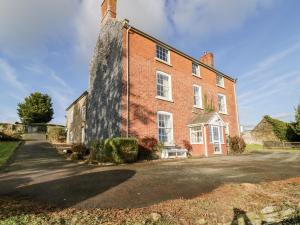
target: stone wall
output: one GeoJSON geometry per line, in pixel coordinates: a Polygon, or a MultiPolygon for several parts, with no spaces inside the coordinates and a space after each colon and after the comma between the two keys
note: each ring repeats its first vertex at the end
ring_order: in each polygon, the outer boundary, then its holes
{"type": "Polygon", "coordinates": [[[85,130],[86,114],[86,109],[87,99],[86,95],[83,95],[67,110],[67,143],[69,144],[78,143],[76,144],[82,143],[84,142],[84,138],[85,134],[84,135],[85,130]]]}
{"type": "Polygon", "coordinates": [[[116,136],[120,136],[121,116],[122,81],[122,30],[123,24],[120,22],[112,19],[108,19],[105,24],[102,24],[100,33],[95,50],[90,69],[89,93],[88,98],[86,136],[86,142],[88,143],[93,140],[98,139],[102,139],[116,136]]]}

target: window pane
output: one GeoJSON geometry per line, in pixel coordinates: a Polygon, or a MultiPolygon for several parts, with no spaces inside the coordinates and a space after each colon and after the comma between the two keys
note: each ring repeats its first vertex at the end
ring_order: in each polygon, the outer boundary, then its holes
{"type": "Polygon", "coordinates": [[[202,127],[195,127],[191,128],[191,142],[194,143],[202,143],[203,141],[202,131],[202,127]]]}
{"type": "Polygon", "coordinates": [[[219,75],[216,76],[217,84],[217,85],[223,87],[224,85],[224,77],[219,75]]]}
{"type": "Polygon", "coordinates": [[[226,112],[225,97],[221,95],[218,95],[218,103],[219,111],[222,112],[226,112]]]}
{"type": "Polygon", "coordinates": [[[194,106],[201,107],[201,98],[200,91],[200,87],[194,86],[193,85],[194,97],[194,106]]]}
{"type": "Polygon", "coordinates": [[[160,96],[166,98],[170,98],[169,94],[170,90],[170,86],[169,88],[170,83],[169,78],[168,76],[163,74],[157,73],[157,96],[160,96]]]}
{"type": "Polygon", "coordinates": [[[199,65],[198,65],[194,63],[192,63],[192,73],[198,75],[199,73],[199,65]]]}
{"type": "Polygon", "coordinates": [[[159,114],[158,117],[158,125],[159,141],[166,143],[171,143],[172,141],[172,129],[171,116],[169,115],[163,114],[159,114]]]}
{"type": "Polygon", "coordinates": [[[164,61],[168,62],[168,50],[164,48],[161,48],[163,47],[157,45],[156,48],[156,57],[164,61]]]}

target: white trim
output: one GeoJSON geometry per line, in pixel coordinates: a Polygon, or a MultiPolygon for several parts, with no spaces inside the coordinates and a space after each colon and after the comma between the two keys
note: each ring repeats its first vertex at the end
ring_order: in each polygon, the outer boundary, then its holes
{"type": "Polygon", "coordinates": [[[190,143],[193,144],[203,144],[204,142],[203,138],[204,140],[203,130],[203,126],[193,126],[195,127],[191,127],[189,128],[190,132],[190,143]],[[200,127],[201,129],[202,139],[201,137],[202,141],[198,142],[193,142],[192,139],[193,141],[192,134],[192,129],[194,128],[200,127]]]}
{"type": "Polygon", "coordinates": [[[129,32],[131,28],[130,25],[126,32],[126,58],[127,56],[126,63],[126,104],[126,136],[128,139],[129,135],[129,32]]]}
{"type": "Polygon", "coordinates": [[[209,127],[207,126],[203,126],[204,132],[204,136],[205,140],[204,138],[205,150],[205,156],[208,157],[208,153],[207,142],[207,136],[206,127],[209,127]]]}
{"type": "Polygon", "coordinates": [[[173,65],[167,62],[156,57],[155,56],[155,60],[159,62],[167,65],[171,67],[173,66],[173,65]]]}
{"type": "Polygon", "coordinates": [[[239,118],[238,103],[237,98],[236,87],[236,83],[234,83],[234,90],[235,102],[236,112],[236,116],[237,126],[238,136],[240,136],[240,123],[239,118]]]}
{"type": "Polygon", "coordinates": [[[173,129],[174,131],[173,120],[173,114],[169,112],[163,111],[157,111],[157,129],[158,141],[159,139],[159,114],[167,115],[170,116],[170,124],[172,129],[171,130],[171,140],[169,141],[172,141],[168,143],[164,143],[165,146],[174,146],[174,134],[173,129]]]}
{"type": "Polygon", "coordinates": [[[221,74],[216,74],[216,84],[218,87],[225,88],[225,81],[224,76],[220,75],[221,74]],[[222,78],[222,82],[221,83],[223,84],[218,84],[217,79],[218,81],[217,77],[221,77],[222,78]]]}
{"type": "Polygon", "coordinates": [[[172,79],[171,75],[161,71],[157,70],[156,73],[156,84],[155,82],[156,88],[156,98],[163,100],[164,100],[168,101],[173,102],[172,93],[172,79]],[[157,95],[157,80],[158,74],[165,76],[168,76],[169,90],[169,96],[168,98],[161,96],[157,95]]]}
{"type": "Polygon", "coordinates": [[[174,103],[173,99],[170,99],[159,96],[155,96],[155,98],[160,100],[167,101],[173,103],[174,103]]]}
{"type": "Polygon", "coordinates": [[[201,78],[201,76],[200,65],[196,63],[192,62],[192,75],[197,77],[200,78],[201,78]],[[197,65],[198,69],[197,67],[197,73],[195,73],[197,74],[193,73],[193,65],[197,65]]]}
{"type": "Polygon", "coordinates": [[[220,111],[220,109],[219,109],[218,110],[219,113],[224,114],[228,114],[227,108],[227,104],[226,95],[222,94],[218,93],[220,94],[217,94],[218,98],[218,108],[219,108],[219,97],[220,96],[224,97],[225,111],[220,111]]]}
{"type": "Polygon", "coordinates": [[[172,66],[171,64],[170,51],[169,49],[158,44],[156,44],[155,49],[155,59],[159,61],[167,64],[168,65],[172,66]],[[157,46],[158,46],[163,49],[167,50],[168,54],[168,60],[166,61],[157,57],[157,46]]]}
{"type": "Polygon", "coordinates": [[[203,109],[203,105],[202,94],[202,87],[198,85],[194,84],[193,85],[193,103],[194,101],[195,94],[194,91],[194,87],[198,88],[199,90],[199,97],[200,105],[192,105],[196,108],[203,109]]]}

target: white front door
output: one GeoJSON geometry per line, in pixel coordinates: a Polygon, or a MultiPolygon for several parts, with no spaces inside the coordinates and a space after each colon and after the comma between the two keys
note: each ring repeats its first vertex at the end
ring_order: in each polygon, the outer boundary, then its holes
{"type": "Polygon", "coordinates": [[[221,154],[222,152],[221,146],[222,138],[222,133],[221,131],[222,127],[218,126],[213,126],[212,124],[211,129],[211,137],[212,135],[211,139],[213,146],[215,155],[216,154],[221,154]]]}

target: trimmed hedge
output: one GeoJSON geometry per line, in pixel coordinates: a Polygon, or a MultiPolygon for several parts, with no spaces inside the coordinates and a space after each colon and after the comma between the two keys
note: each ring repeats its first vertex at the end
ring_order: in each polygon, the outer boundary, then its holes
{"type": "Polygon", "coordinates": [[[76,153],[76,154],[78,158],[78,159],[82,159],[86,156],[89,155],[89,150],[85,145],[81,144],[73,144],[71,148],[72,154],[75,153],[76,153]]]}
{"type": "Polygon", "coordinates": [[[5,133],[0,132],[0,141],[20,141],[21,138],[17,135],[13,135],[13,136],[5,134],[5,133]]]}
{"type": "Polygon", "coordinates": [[[101,162],[110,162],[118,164],[121,163],[131,163],[137,161],[138,153],[138,142],[136,139],[132,138],[110,138],[112,139],[107,139],[104,141],[102,140],[98,141],[94,141],[91,143],[91,147],[90,160],[93,161],[95,160],[101,162]]]}
{"type": "Polygon", "coordinates": [[[54,127],[50,126],[47,129],[47,139],[52,142],[60,142],[62,143],[66,141],[67,133],[65,128],[64,127],[52,126],[54,127]]]}

